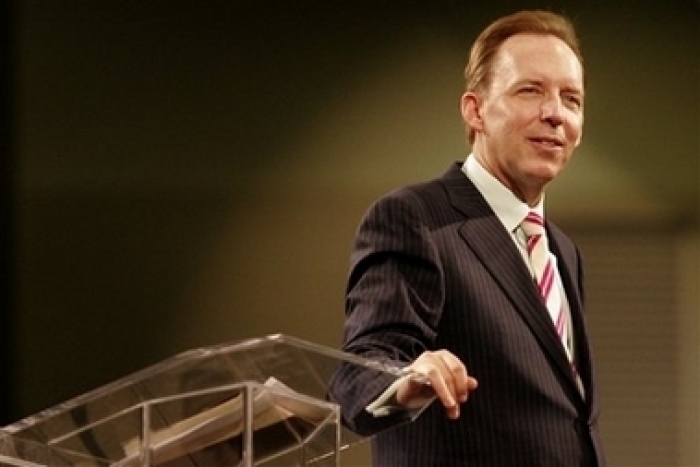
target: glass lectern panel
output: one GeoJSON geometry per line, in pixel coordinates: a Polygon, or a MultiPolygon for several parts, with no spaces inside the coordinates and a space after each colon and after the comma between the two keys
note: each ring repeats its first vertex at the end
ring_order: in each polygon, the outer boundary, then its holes
{"type": "Polygon", "coordinates": [[[0,435],[0,466],[42,466],[125,467],[148,466],[181,467],[210,466],[333,466],[339,463],[340,450],[360,441],[361,437],[341,427],[339,406],[326,400],[328,383],[340,364],[356,364],[395,378],[401,375],[398,369],[285,335],[274,335],[188,351],[71,400],[5,427],[0,435]]]}

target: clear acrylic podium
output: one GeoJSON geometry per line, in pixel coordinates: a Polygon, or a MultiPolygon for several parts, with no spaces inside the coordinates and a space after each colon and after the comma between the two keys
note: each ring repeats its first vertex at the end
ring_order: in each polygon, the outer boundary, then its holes
{"type": "Polygon", "coordinates": [[[357,364],[383,374],[402,375],[398,369],[285,335],[273,335],[188,351],[3,428],[0,432],[0,466],[50,466],[111,467],[162,466],[166,467],[221,466],[339,466],[341,450],[363,439],[342,427],[340,421],[340,407],[326,400],[327,387],[339,364],[357,364]]]}

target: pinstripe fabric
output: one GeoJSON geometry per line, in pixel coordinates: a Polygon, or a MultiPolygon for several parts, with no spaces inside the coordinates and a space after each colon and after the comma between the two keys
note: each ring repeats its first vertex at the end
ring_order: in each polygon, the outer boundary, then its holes
{"type": "Polygon", "coordinates": [[[388,383],[359,368],[344,368],[331,384],[331,396],[342,405],[345,424],[364,435],[376,433],[373,451],[374,465],[387,467],[416,466],[563,467],[604,465],[597,431],[598,405],[582,308],[582,273],[580,255],[574,244],[552,224],[547,225],[551,251],[558,257],[562,279],[571,307],[580,374],[588,397],[584,401],[570,372],[567,358],[533,281],[514,243],[481,195],[455,164],[439,179],[394,191],[371,206],[361,223],[352,254],[346,301],[347,314],[343,350],[371,357],[408,363],[425,350],[448,349],[460,357],[480,384],[463,408],[459,421],[449,420],[435,403],[413,422],[404,424],[405,413],[375,419],[362,410],[388,383]]]}

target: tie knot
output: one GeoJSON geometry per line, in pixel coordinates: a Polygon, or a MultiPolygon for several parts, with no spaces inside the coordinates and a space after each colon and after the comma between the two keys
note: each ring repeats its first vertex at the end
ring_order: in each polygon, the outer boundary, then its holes
{"type": "Polygon", "coordinates": [[[521,223],[521,227],[526,236],[529,237],[537,235],[544,235],[544,220],[540,215],[533,211],[530,211],[521,223]]]}

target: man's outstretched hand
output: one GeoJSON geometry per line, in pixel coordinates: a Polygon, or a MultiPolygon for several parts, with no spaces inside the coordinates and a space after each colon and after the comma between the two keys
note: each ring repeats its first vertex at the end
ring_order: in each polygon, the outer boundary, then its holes
{"type": "Polygon", "coordinates": [[[406,369],[411,374],[399,387],[395,395],[396,401],[399,405],[409,408],[421,406],[432,397],[436,397],[443,405],[449,418],[454,419],[458,418],[460,413],[460,404],[466,402],[471,392],[478,387],[478,381],[469,375],[466,367],[457,357],[447,350],[426,351],[410,365],[406,369]]]}

